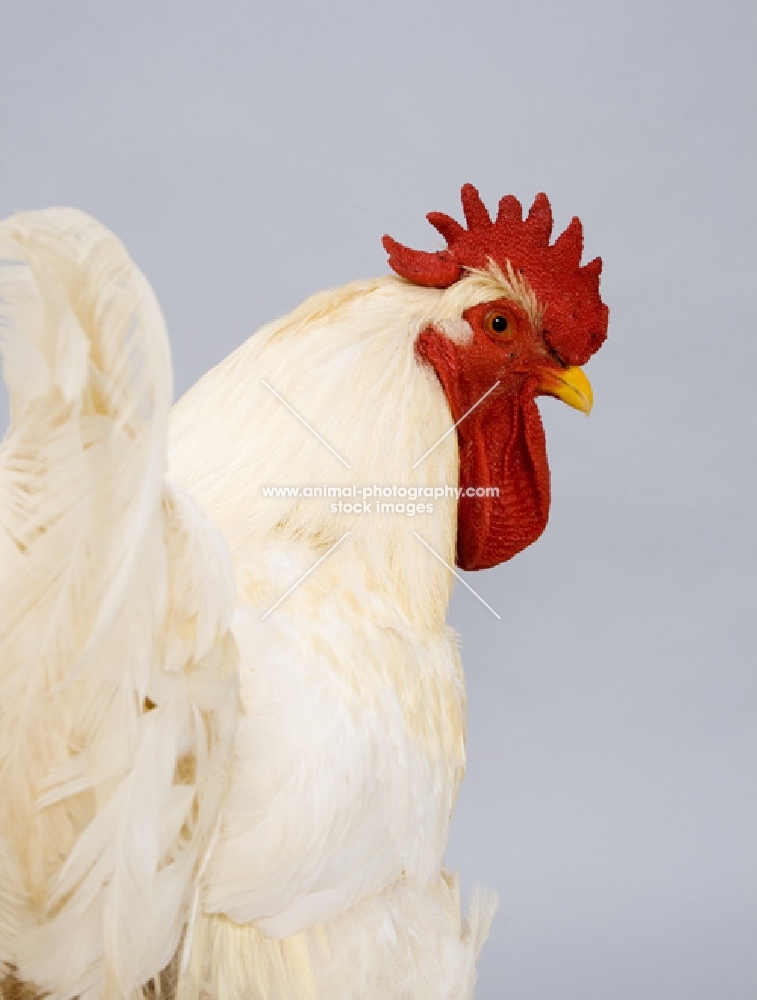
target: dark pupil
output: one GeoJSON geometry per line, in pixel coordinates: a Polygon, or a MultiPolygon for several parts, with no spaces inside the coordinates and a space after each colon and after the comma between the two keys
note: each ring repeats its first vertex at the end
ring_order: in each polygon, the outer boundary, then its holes
{"type": "Polygon", "coordinates": [[[502,333],[508,328],[508,321],[506,317],[502,315],[497,315],[492,318],[491,326],[494,332],[502,333]]]}

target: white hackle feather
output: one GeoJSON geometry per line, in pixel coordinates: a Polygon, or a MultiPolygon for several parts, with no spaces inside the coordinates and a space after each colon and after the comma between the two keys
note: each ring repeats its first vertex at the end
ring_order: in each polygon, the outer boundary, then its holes
{"type": "Polygon", "coordinates": [[[0,452],[0,963],[54,998],[129,997],[166,965],[179,944],[226,791],[236,716],[237,654],[228,626],[234,605],[233,577],[224,543],[216,530],[182,493],[164,484],[167,424],[172,392],[169,350],[161,312],[145,279],[113,236],[80,212],[61,209],[15,216],[0,226],[0,336],[11,411],[10,427],[0,452]]]}

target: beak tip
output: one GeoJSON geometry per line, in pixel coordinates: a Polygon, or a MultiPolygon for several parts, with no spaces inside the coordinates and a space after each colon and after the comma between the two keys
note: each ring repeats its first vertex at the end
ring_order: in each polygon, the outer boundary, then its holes
{"type": "Polygon", "coordinates": [[[568,405],[583,412],[588,417],[593,409],[593,392],[590,382],[581,368],[576,366],[563,369],[556,369],[551,367],[541,369],[542,380],[540,386],[541,391],[560,399],[568,405]]]}

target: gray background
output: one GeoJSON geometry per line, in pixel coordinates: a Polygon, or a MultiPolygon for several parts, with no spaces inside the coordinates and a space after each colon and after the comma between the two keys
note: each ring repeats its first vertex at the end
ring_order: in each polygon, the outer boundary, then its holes
{"type": "Polygon", "coordinates": [[[71,204],[92,212],[121,236],[156,288],[172,333],[178,392],[264,322],[295,306],[311,291],[386,271],[381,233],[430,249],[438,245],[423,216],[430,209],[459,213],[458,187],[472,180],[492,206],[507,191],[528,201],[542,188],[550,194],[560,228],[577,212],[587,228],[587,253],[604,257],[603,292],[611,307],[610,340],[588,369],[597,398],[590,421],[549,399],[543,404],[554,483],[553,515],[545,538],[515,561],[468,579],[503,616],[501,624],[460,587],[450,617],[463,636],[470,695],[469,773],[458,806],[450,853],[468,888],[479,878],[500,890],[501,908],[481,964],[480,1000],[753,1000],[757,995],[757,812],[755,792],[755,405],[756,376],[754,63],[757,7],[751,2],[559,0],[383,3],[37,2],[2,3],[0,210],[71,204]]]}

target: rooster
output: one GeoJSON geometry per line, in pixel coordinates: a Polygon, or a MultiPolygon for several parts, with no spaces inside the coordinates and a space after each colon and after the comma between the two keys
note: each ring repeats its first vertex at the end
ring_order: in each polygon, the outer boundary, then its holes
{"type": "Polygon", "coordinates": [[[427,216],[448,244],[439,252],[414,251],[385,236],[392,275],[315,295],[284,319],[268,325],[202,378],[173,408],[167,333],[153,293],[116,238],[80,211],[55,210],[17,215],[0,226],[2,346],[12,419],[0,453],[0,971],[7,995],[125,999],[145,995],[256,1000],[471,998],[476,964],[496,904],[479,892],[463,917],[457,880],[443,865],[451,815],[465,765],[465,690],[455,635],[445,621],[455,564],[466,571],[496,566],[532,543],[547,526],[550,475],[536,397],[546,393],[588,413],[592,390],[581,368],[606,337],[608,312],[599,295],[600,259],[581,266],[582,228],[576,217],[553,244],[550,202],[540,193],[525,219],[515,197],[504,197],[493,221],[474,187],[461,189],[466,225],[438,212],[427,216]],[[435,496],[416,516],[311,498],[313,484],[346,493],[358,482],[381,496],[399,484],[416,497],[435,496]]]}

